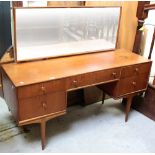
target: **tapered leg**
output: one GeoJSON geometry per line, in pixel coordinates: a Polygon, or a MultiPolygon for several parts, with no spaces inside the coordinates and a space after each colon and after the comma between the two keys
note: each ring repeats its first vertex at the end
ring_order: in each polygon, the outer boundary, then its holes
{"type": "Polygon", "coordinates": [[[128,118],[128,116],[130,109],[132,101],[133,96],[131,96],[127,98],[126,111],[125,118],[125,122],[127,122],[128,118]]]}
{"type": "Polygon", "coordinates": [[[102,104],[104,104],[105,96],[106,95],[103,91],[102,93],[102,104]]]}
{"type": "Polygon", "coordinates": [[[41,141],[42,145],[42,149],[43,151],[45,147],[46,137],[46,121],[42,120],[41,123],[41,141]]]}

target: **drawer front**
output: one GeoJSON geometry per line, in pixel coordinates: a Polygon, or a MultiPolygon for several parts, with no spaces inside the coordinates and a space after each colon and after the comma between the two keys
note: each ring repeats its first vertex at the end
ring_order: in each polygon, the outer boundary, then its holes
{"type": "Polygon", "coordinates": [[[20,121],[37,117],[42,116],[49,114],[55,113],[61,111],[66,110],[66,93],[63,91],[59,92],[53,93],[52,94],[48,94],[40,96],[33,97],[31,98],[23,99],[19,100],[19,115],[20,121]]]}
{"type": "Polygon", "coordinates": [[[65,90],[65,84],[66,86],[65,79],[61,79],[61,80],[50,81],[37,84],[33,84],[28,86],[19,87],[18,90],[18,97],[19,99],[32,97],[46,94],[47,93],[61,91],[65,90]]]}
{"type": "Polygon", "coordinates": [[[119,80],[120,76],[121,71],[120,73],[121,69],[119,68],[115,69],[113,69],[102,71],[96,72],[95,77],[95,81],[96,83],[107,82],[113,80],[119,80]]]}
{"type": "Polygon", "coordinates": [[[151,63],[144,63],[146,64],[141,64],[129,66],[123,68],[121,74],[121,78],[131,77],[132,76],[136,76],[140,75],[144,73],[149,74],[151,65],[151,63]]]}
{"type": "Polygon", "coordinates": [[[107,82],[113,80],[119,80],[120,76],[120,70],[119,68],[117,69],[113,69],[101,71],[90,73],[79,75],[68,78],[67,83],[67,89],[72,89],[76,88],[83,87],[99,83],[103,82],[107,82]]]}
{"type": "Polygon", "coordinates": [[[80,87],[88,85],[92,85],[90,84],[94,83],[94,77],[92,73],[86,73],[88,74],[76,75],[78,76],[69,77],[67,81],[67,89],[71,89],[80,87]]]}
{"type": "Polygon", "coordinates": [[[147,85],[148,79],[148,75],[146,74],[142,74],[141,77],[136,76],[130,77],[123,79],[121,79],[118,85],[118,91],[117,96],[119,96],[130,93],[137,91],[139,91],[145,89],[147,85]]]}

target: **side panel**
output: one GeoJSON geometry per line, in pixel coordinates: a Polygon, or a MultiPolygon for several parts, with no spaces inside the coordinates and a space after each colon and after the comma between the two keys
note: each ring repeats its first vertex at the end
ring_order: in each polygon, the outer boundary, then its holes
{"type": "Polygon", "coordinates": [[[4,98],[8,106],[8,107],[16,121],[18,122],[18,103],[16,95],[16,89],[15,87],[4,72],[3,70],[2,72],[2,80],[3,88],[4,98]]]}

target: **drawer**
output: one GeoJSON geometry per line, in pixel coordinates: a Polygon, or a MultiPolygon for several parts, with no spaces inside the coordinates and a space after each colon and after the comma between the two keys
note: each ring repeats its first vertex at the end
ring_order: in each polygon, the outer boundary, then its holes
{"type": "Polygon", "coordinates": [[[95,77],[95,83],[107,82],[110,81],[115,80],[119,80],[120,76],[121,70],[120,68],[115,68],[117,69],[112,69],[101,71],[96,72],[95,77]]]}
{"type": "Polygon", "coordinates": [[[67,89],[71,89],[85,86],[90,85],[93,83],[94,83],[94,77],[92,73],[88,73],[86,74],[85,74],[74,76],[68,78],[67,83],[67,89]]]}
{"type": "Polygon", "coordinates": [[[118,85],[118,89],[117,96],[122,96],[120,95],[131,93],[136,91],[140,91],[141,90],[146,89],[146,88],[148,81],[148,75],[146,74],[141,74],[141,77],[139,77],[135,76],[122,79],[120,81],[118,85]]]}
{"type": "Polygon", "coordinates": [[[149,74],[151,66],[151,63],[143,63],[145,64],[141,64],[129,66],[125,67],[122,69],[121,78],[126,78],[127,77],[139,75],[144,73],[149,74]]]}
{"type": "Polygon", "coordinates": [[[20,121],[37,117],[49,114],[55,113],[61,111],[66,110],[66,93],[62,91],[63,92],[58,92],[45,95],[33,97],[31,98],[23,99],[19,100],[19,115],[20,121]]]}
{"type": "Polygon", "coordinates": [[[117,69],[113,69],[101,71],[89,73],[75,76],[68,78],[67,83],[67,89],[72,89],[76,88],[83,87],[91,85],[100,83],[105,82],[107,82],[113,80],[119,80],[120,76],[120,70],[118,67],[117,69]]]}
{"type": "Polygon", "coordinates": [[[36,96],[41,95],[52,92],[62,91],[65,90],[65,84],[66,86],[65,79],[60,79],[62,80],[57,80],[51,81],[35,84],[34,84],[27,86],[23,86],[18,88],[18,97],[19,99],[23,98],[27,98],[36,96]]]}

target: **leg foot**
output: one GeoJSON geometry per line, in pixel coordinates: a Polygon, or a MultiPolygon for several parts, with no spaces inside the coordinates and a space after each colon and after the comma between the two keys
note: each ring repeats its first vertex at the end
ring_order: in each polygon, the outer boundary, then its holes
{"type": "Polygon", "coordinates": [[[125,118],[125,122],[129,121],[128,120],[128,116],[132,102],[132,100],[133,96],[131,96],[127,98],[126,111],[125,118]]]}
{"type": "Polygon", "coordinates": [[[42,120],[40,126],[41,124],[41,140],[42,146],[42,150],[44,150],[45,146],[46,136],[46,132],[45,134],[46,130],[46,121],[42,120]]]}

